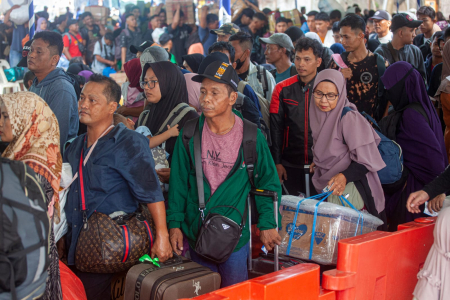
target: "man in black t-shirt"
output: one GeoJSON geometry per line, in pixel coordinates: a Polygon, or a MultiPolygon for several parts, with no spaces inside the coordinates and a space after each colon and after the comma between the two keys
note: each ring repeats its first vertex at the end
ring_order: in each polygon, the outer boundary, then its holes
{"type": "Polygon", "coordinates": [[[187,54],[186,44],[190,34],[192,32],[192,28],[184,23],[185,22],[185,18],[184,14],[181,9],[180,5],[178,4],[175,11],[172,24],[167,27],[166,31],[174,37],[172,38],[173,46],[171,52],[174,55],[179,66],[182,66],[183,62],[182,56],[187,54]]]}
{"type": "Polygon", "coordinates": [[[86,64],[90,65],[93,61],[93,55],[94,49],[96,42],[100,40],[106,34],[105,27],[98,22],[94,22],[93,15],[89,12],[85,12],[80,18],[84,25],[81,29],[80,33],[82,37],[86,42],[86,54],[85,58],[86,60],[86,64]]]}
{"type": "MultiPolygon", "coordinates": [[[[379,103],[378,88],[379,76],[383,75],[378,73],[377,56],[365,48],[365,23],[362,17],[352,14],[347,16],[339,23],[340,33],[342,40],[342,44],[347,52],[342,53],[341,57],[346,66],[340,66],[333,58],[328,68],[340,70],[346,79],[347,85],[347,96],[350,102],[355,104],[359,112],[364,112],[379,119],[385,114],[387,107],[387,103],[379,103]]],[[[386,67],[390,64],[383,59],[386,67]]]]}

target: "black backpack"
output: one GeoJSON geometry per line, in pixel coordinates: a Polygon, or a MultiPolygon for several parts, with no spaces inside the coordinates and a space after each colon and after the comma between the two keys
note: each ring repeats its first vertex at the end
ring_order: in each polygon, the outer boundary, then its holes
{"type": "MultiPolygon", "coordinates": [[[[256,189],[254,182],[254,172],[257,161],[257,151],[256,147],[257,143],[257,133],[258,127],[253,123],[243,118],[244,123],[243,138],[242,144],[244,156],[244,161],[247,167],[247,171],[249,179],[252,189],[256,189]]],[[[195,166],[192,160],[190,151],[189,146],[189,141],[194,135],[196,127],[199,126],[199,118],[195,118],[187,121],[183,128],[182,141],[190,159],[191,164],[195,170],[195,166]]],[[[258,215],[257,211],[254,196],[251,199],[251,215],[252,225],[257,224],[258,222],[258,215]]]]}
{"type": "Polygon", "coordinates": [[[44,293],[46,285],[47,271],[49,264],[48,248],[49,224],[45,194],[33,170],[22,162],[1,158],[0,167],[0,268],[0,295],[6,295],[11,299],[36,299],[44,293]]]}

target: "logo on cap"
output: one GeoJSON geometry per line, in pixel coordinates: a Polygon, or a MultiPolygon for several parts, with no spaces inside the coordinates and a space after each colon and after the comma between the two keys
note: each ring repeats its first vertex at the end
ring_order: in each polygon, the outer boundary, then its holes
{"type": "Polygon", "coordinates": [[[380,13],[380,11],[378,11],[374,14],[377,15],[381,14],[380,13]]]}
{"type": "Polygon", "coordinates": [[[214,76],[215,78],[220,79],[221,79],[221,78],[229,65],[230,64],[224,63],[223,62],[216,72],[216,74],[214,76]]]}
{"type": "Polygon", "coordinates": [[[407,15],[405,16],[407,20],[411,22],[412,21],[413,21],[412,17],[409,15],[407,15]]]}

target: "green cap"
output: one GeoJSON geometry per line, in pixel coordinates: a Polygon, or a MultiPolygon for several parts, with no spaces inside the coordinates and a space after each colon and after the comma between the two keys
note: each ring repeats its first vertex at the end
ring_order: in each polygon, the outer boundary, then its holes
{"type": "Polygon", "coordinates": [[[233,23],[226,23],[221,26],[220,27],[219,29],[211,30],[210,33],[218,35],[226,35],[228,34],[233,35],[239,32],[240,30],[239,26],[238,26],[233,23]]]}

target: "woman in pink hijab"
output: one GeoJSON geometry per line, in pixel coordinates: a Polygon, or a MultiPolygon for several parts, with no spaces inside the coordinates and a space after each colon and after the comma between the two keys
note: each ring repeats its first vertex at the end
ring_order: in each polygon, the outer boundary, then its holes
{"type": "Polygon", "coordinates": [[[345,80],[343,76],[339,71],[328,69],[320,72],[315,79],[313,97],[309,114],[313,140],[313,162],[311,170],[314,174],[312,181],[317,191],[321,192],[326,186],[331,186],[334,195],[342,195],[347,186],[354,185],[351,197],[358,197],[360,206],[356,209],[365,209],[371,214],[386,221],[384,212],[385,206],[384,195],[377,172],[386,166],[377,148],[381,139],[376,133],[368,122],[357,110],[356,106],[348,101],[345,80]]]}

